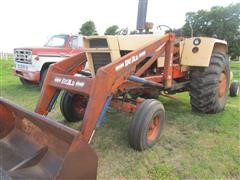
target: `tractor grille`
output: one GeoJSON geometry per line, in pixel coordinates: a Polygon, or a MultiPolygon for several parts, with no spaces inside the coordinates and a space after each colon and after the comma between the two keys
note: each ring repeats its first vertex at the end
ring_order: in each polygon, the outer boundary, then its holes
{"type": "Polygon", "coordinates": [[[88,42],[90,43],[90,48],[108,48],[108,44],[106,39],[92,39],[88,42]]]}
{"type": "Polygon", "coordinates": [[[15,62],[17,62],[27,64],[31,64],[32,62],[32,51],[30,50],[15,50],[14,54],[15,62]]]}
{"type": "Polygon", "coordinates": [[[111,58],[110,53],[92,53],[92,57],[94,69],[95,73],[96,73],[99,68],[108,64],[111,63],[111,58]]]}

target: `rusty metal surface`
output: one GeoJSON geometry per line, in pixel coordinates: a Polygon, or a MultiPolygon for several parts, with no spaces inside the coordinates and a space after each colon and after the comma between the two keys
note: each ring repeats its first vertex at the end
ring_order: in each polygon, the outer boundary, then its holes
{"type": "Polygon", "coordinates": [[[164,71],[163,76],[164,80],[165,88],[170,88],[172,87],[173,79],[172,72],[173,74],[173,60],[174,44],[174,38],[172,37],[170,37],[170,39],[166,44],[165,60],[164,63],[164,71]]]}
{"type": "Polygon", "coordinates": [[[43,115],[47,115],[49,113],[48,110],[48,104],[49,106],[51,100],[55,94],[57,90],[57,88],[50,85],[49,84],[54,73],[59,73],[65,75],[73,75],[80,71],[84,69],[86,61],[86,56],[84,52],[68,58],[67,58],[64,60],[54,64],[50,65],[48,72],[45,78],[44,83],[42,88],[40,97],[38,103],[36,107],[35,112],[43,115]]]}
{"type": "Polygon", "coordinates": [[[2,138],[8,134],[14,127],[14,117],[13,117],[11,112],[9,112],[7,108],[4,105],[0,104],[0,115],[1,113],[0,120],[0,138],[2,138]]]}
{"type": "Polygon", "coordinates": [[[66,90],[73,93],[79,93],[79,89],[81,89],[81,94],[89,95],[90,89],[92,85],[93,79],[88,77],[80,77],[69,75],[65,75],[54,73],[52,73],[52,75],[51,79],[48,84],[51,86],[55,87],[58,89],[66,90]]]}
{"type": "Polygon", "coordinates": [[[32,112],[26,110],[0,97],[0,123],[1,127],[0,136],[0,175],[6,179],[76,179],[96,179],[97,169],[97,156],[80,132],[69,128],[49,119],[32,112]]]}
{"type": "Polygon", "coordinates": [[[124,102],[123,100],[113,99],[111,102],[110,106],[120,111],[125,112],[132,113],[136,111],[136,107],[135,105],[128,102],[124,102]]]}

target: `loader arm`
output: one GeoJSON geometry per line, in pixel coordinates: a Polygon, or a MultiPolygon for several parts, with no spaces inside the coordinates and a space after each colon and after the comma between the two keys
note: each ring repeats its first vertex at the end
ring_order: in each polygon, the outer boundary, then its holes
{"type": "Polygon", "coordinates": [[[49,106],[54,100],[59,93],[61,89],[64,89],[71,92],[88,95],[89,99],[81,128],[81,132],[88,143],[91,139],[96,127],[101,123],[107,108],[111,101],[112,97],[117,91],[128,82],[136,81],[140,85],[146,82],[164,88],[170,88],[172,84],[172,75],[173,55],[174,47],[173,42],[176,37],[172,34],[165,34],[162,38],[143,47],[131,52],[115,61],[98,69],[96,76],[94,78],[84,77],[76,77],[72,75],[83,69],[86,59],[85,52],[67,59],[58,63],[51,65],[46,77],[37,107],[36,106],[35,112],[43,115],[47,115],[49,111],[49,106]],[[154,82],[138,77],[143,73],[157,60],[157,58],[164,53],[165,55],[164,76],[160,77],[163,79],[163,83],[154,82]],[[136,67],[148,57],[151,58],[141,67],[137,71],[136,67]]]}
{"type": "Polygon", "coordinates": [[[43,115],[47,115],[50,110],[51,112],[51,107],[49,106],[53,105],[54,101],[57,97],[60,91],[59,92],[59,87],[55,87],[50,85],[51,79],[52,76],[57,73],[57,74],[68,75],[72,75],[72,76],[78,72],[84,69],[87,59],[85,54],[84,52],[79,54],[54,64],[50,65],[50,67],[47,74],[42,88],[40,97],[37,105],[35,109],[35,112],[40,114],[43,115]]]}

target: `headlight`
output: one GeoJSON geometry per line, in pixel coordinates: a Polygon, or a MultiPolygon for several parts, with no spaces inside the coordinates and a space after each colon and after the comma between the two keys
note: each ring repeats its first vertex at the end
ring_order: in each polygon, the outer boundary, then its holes
{"type": "Polygon", "coordinates": [[[35,56],[34,60],[39,61],[39,56],[35,56]]]}
{"type": "Polygon", "coordinates": [[[196,46],[200,45],[201,41],[201,39],[200,38],[196,38],[195,40],[194,38],[193,44],[196,46]]]}

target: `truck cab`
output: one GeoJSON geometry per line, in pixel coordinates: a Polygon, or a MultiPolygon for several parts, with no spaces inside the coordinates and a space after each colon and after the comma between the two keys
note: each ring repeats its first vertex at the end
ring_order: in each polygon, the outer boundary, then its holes
{"type": "Polygon", "coordinates": [[[82,43],[82,37],[77,35],[59,34],[51,37],[43,47],[35,48],[14,48],[14,62],[13,73],[20,78],[20,80],[24,85],[39,84],[40,88],[42,85],[49,66],[53,63],[60,61],[66,58],[82,52],[83,52],[82,43]]]}

